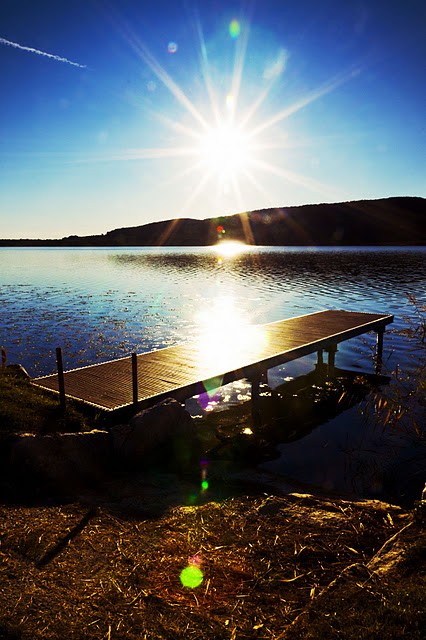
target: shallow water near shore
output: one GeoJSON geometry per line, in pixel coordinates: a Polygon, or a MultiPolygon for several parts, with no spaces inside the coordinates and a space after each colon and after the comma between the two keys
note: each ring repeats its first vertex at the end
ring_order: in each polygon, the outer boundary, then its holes
{"type": "MultiPolygon", "coordinates": [[[[20,362],[33,377],[55,372],[55,347],[62,346],[65,369],[73,368],[179,343],[189,339],[199,339],[218,362],[232,346],[227,338],[232,327],[247,331],[251,326],[326,309],[340,309],[393,314],[396,319],[385,334],[384,353],[385,369],[410,366],[412,356],[408,339],[397,333],[415,313],[407,293],[425,303],[426,248],[281,248],[253,247],[230,251],[223,248],[0,248],[0,345],[6,348],[9,362],[20,362]]],[[[298,443],[282,446],[280,459],[269,467],[331,488],[354,488],[368,493],[380,488],[365,480],[366,470],[390,455],[398,469],[405,444],[386,434],[384,450],[376,434],[366,433],[363,419],[356,408],[317,429],[298,443]],[[374,461],[370,453],[356,462],[357,471],[348,468],[348,458],[354,459],[353,448],[371,449],[374,440],[374,461]],[[387,452],[377,457],[379,448],[387,452]]],[[[335,363],[340,367],[358,371],[372,371],[375,335],[366,335],[340,344],[335,363]]],[[[190,400],[188,407],[194,416],[249,398],[249,385],[242,381],[224,388],[216,396],[190,400]]],[[[269,382],[272,387],[313,368],[315,357],[311,356],[270,371],[269,382]]]]}

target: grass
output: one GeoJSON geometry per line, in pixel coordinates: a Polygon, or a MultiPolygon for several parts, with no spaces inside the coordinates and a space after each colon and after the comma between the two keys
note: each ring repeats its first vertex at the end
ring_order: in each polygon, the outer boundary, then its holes
{"type": "Polygon", "coordinates": [[[373,584],[366,586],[359,584],[351,584],[341,593],[332,595],[321,602],[321,608],[311,612],[308,623],[287,634],[288,640],[302,637],[306,639],[325,640],[341,639],[350,640],[392,640],[403,637],[412,640],[423,640],[426,626],[426,617],[424,592],[426,585],[424,576],[419,580],[417,575],[415,579],[390,580],[383,584],[373,584]]]}
{"type": "Polygon", "coordinates": [[[354,580],[327,594],[321,601],[320,605],[314,604],[301,624],[296,623],[286,636],[287,640],[291,640],[302,637],[307,639],[324,640],[331,640],[343,638],[347,640],[391,640],[402,637],[412,640],[423,640],[426,626],[426,536],[424,530],[411,532],[410,541],[403,553],[402,560],[397,573],[385,579],[380,579],[374,576],[364,581],[354,580]],[[418,535],[417,541],[412,534],[418,535]]]}
{"type": "Polygon", "coordinates": [[[412,316],[405,318],[406,325],[403,329],[395,330],[395,333],[405,336],[409,341],[410,366],[401,369],[398,365],[391,373],[391,384],[378,390],[370,399],[362,411],[382,428],[386,427],[401,433],[412,434],[414,440],[422,440],[425,436],[425,419],[426,365],[426,304],[419,302],[413,294],[407,293],[407,297],[412,309],[412,316]]]}
{"type": "Polygon", "coordinates": [[[69,400],[64,414],[59,406],[58,397],[32,385],[28,380],[6,370],[5,372],[0,369],[0,436],[26,432],[42,434],[47,434],[59,432],[67,432],[84,431],[95,428],[98,418],[95,412],[87,409],[83,409],[69,400]]]}

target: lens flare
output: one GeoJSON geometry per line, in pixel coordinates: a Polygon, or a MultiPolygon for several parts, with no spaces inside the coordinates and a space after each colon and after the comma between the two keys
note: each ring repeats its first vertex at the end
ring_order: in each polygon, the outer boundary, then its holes
{"type": "Polygon", "coordinates": [[[233,19],[230,24],[229,27],[229,32],[232,38],[235,39],[239,36],[241,30],[239,21],[237,19],[233,19]]]}
{"type": "Polygon", "coordinates": [[[173,42],[170,42],[168,45],[168,52],[172,54],[176,53],[178,49],[178,47],[177,43],[173,42]]]}
{"type": "Polygon", "coordinates": [[[219,390],[222,385],[223,381],[223,376],[219,376],[210,379],[203,382],[198,385],[199,392],[197,398],[199,403],[201,407],[204,411],[211,411],[218,402],[219,400],[219,390]]]}
{"type": "Polygon", "coordinates": [[[200,461],[201,471],[201,483],[202,493],[203,493],[208,490],[209,486],[209,483],[207,479],[207,471],[209,463],[207,460],[202,460],[200,461]]]}
{"type": "Polygon", "coordinates": [[[200,566],[202,562],[202,557],[198,554],[196,554],[189,558],[189,565],[198,567],[200,566]]]}
{"type": "Polygon", "coordinates": [[[193,589],[197,587],[201,584],[203,579],[203,575],[198,566],[191,565],[182,570],[180,575],[180,579],[184,587],[193,589]]]}
{"type": "Polygon", "coordinates": [[[231,110],[234,108],[235,104],[234,96],[232,94],[228,94],[226,98],[226,105],[227,109],[231,110]]]}
{"type": "Polygon", "coordinates": [[[206,393],[199,394],[197,399],[200,406],[203,410],[207,413],[213,410],[218,403],[219,399],[219,392],[215,392],[212,396],[208,392],[204,392],[206,393]]]}

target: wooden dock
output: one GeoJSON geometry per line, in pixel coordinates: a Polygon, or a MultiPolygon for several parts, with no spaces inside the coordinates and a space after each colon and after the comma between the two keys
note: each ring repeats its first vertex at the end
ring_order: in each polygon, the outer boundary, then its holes
{"type": "MultiPolygon", "coordinates": [[[[321,364],[323,350],[327,351],[329,366],[334,366],[334,355],[338,343],[371,331],[377,332],[377,359],[381,359],[383,335],[386,325],[394,321],[392,315],[330,310],[326,310],[256,327],[257,337],[235,351],[220,354],[220,344],[215,347],[217,355],[215,363],[206,358],[204,346],[194,341],[163,349],[67,371],[63,375],[66,396],[79,400],[109,411],[123,408],[132,404],[140,408],[154,404],[166,397],[174,397],[181,401],[203,392],[243,378],[251,379],[255,389],[261,375],[269,369],[318,351],[318,360],[321,364]]],[[[34,384],[52,391],[60,392],[58,373],[31,380],[34,384]]]]}

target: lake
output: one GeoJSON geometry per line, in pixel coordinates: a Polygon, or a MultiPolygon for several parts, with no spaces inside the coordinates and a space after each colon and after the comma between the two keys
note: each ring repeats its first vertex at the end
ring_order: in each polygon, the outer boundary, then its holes
{"type": "MultiPolygon", "coordinates": [[[[385,334],[384,351],[385,366],[389,371],[410,366],[412,356],[408,339],[398,333],[415,314],[407,294],[415,295],[420,302],[426,302],[426,248],[309,248],[223,247],[186,248],[0,248],[0,345],[6,348],[9,362],[20,362],[32,376],[55,372],[55,347],[62,346],[65,368],[73,368],[175,344],[195,337],[207,341],[218,357],[229,348],[226,338],[230,327],[260,324],[326,309],[341,309],[394,314],[395,322],[385,334]]],[[[365,422],[355,409],[317,429],[300,444],[283,445],[280,459],[265,466],[326,487],[354,487],[360,491],[371,491],[371,484],[360,489],[348,475],[346,457],[335,463],[343,448],[370,446],[371,434],[365,434],[365,422]],[[345,426],[350,423],[351,438],[345,426]]],[[[337,366],[358,371],[373,371],[371,352],[376,337],[368,335],[340,344],[336,359],[337,366]]],[[[203,409],[211,410],[249,397],[249,386],[242,381],[226,388],[203,409]]],[[[270,386],[310,370],[316,358],[312,356],[271,371],[270,386]]],[[[188,407],[194,415],[203,411],[194,400],[188,407]]],[[[360,462],[359,476],[364,484],[365,470],[360,462]]]]}

